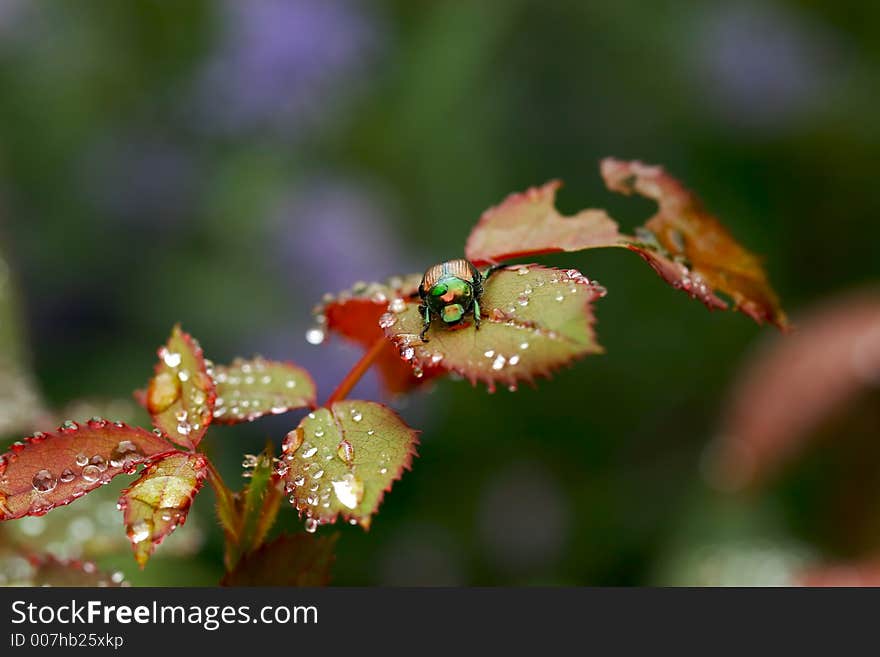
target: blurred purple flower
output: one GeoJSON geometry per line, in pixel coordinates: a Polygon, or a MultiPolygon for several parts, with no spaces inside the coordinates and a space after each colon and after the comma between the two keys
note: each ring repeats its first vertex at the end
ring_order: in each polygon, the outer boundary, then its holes
{"type": "Polygon", "coordinates": [[[339,103],[341,93],[349,94],[362,76],[368,71],[380,41],[376,17],[367,13],[364,4],[346,0],[251,0],[247,2],[228,0],[223,5],[224,32],[217,50],[204,68],[198,88],[199,104],[210,129],[233,133],[255,128],[293,137],[339,103]]]}
{"type": "Polygon", "coordinates": [[[21,28],[25,27],[25,23],[32,17],[27,14],[34,14],[33,7],[24,0],[0,0],[0,53],[9,43],[17,44],[24,43],[21,32],[21,28]]]}
{"type": "Polygon", "coordinates": [[[695,32],[700,37],[696,42],[696,55],[699,59],[702,86],[706,89],[714,111],[732,123],[751,128],[775,128],[820,109],[821,104],[828,99],[836,76],[838,53],[837,45],[827,26],[813,22],[793,8],[767,3],[740,2],[714,5],[703,14],[695,32]]]}
{"type": "Polygon", "coordinates": [[[312,182],[306,181],[301,187],[302,193],[281,201],[270,225],[270,245],[294,290],[302,290],[302,280],[310,281],[309,287],[320,295],[324,292],[336,292],[351,287],[354,282],[382,280],[393,274],[404,274],[420,267],[417,260],[405,251],[392,227],[392,220],[396,214],[391,203],[378,192],[363,185],[344,181],[327,179],[312,182]]]}
{"type": "MultiPolygon", "coordinates": [[[[264,322],[258,331],[244,339],[240,347],[246,354],[256,350],[268,357],[290,359],[311,370],[324,397],[338,384],[362,353],[361,348],[349,347],[343,339],[331,336],[332,343],[316,347],[306,343],[305,334],[315,323],[310,311],[325,292],[333,293],[349,288],[358,280],[375,281],[418,268],[417,259],[404,250],[392,227],[396,213],[391,202],[382,193],[363,184],[328,178],[303,182],[296,187],[300,192],[280,199],[271,215],[264,223],[266,245],[265,252],[274,271],[274,279],[288,290],[287,300],[293,311],[276,317],[276,323],[270,326],[264,322]]],[[[371,371],[358,386],[357,395],[369,399],[379,399],[383,397],[378,379],[371,371]]]]}
{"type": "Polygon", "coordinates": [[[82,167],[83,187],[90,200],[99,211],[114,219],[160,231],[164,231],[188,212],[194,202],[196,172],[194,164],[187,153],[173,141],[154,134],[105,139],[97,143],[86,153],[82,167]]]}

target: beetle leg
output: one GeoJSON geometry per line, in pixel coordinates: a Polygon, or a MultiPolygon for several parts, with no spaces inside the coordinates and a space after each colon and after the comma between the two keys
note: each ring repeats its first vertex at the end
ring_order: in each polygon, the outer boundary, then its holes
{"type": "Polygon", "coordinates": [[[430,327],[430,308],[426,305],[422,305],[418,308],[423,315],[423,328],[420,334],[420,339],[424,342],[430,341],[426,334],[430,327]]]}
{"type": "Polygon", "coordinates": [[[479,330],[480,326],[481,316],[481,310],[479,304],[475,299],[473,307],[474,319],[475,329],[479,330]]]}
{"type": "Polygon", "coordinates": [[[482,274],[482,282],[487,281],[490,276],[497,271],[503,268],[506,265],[500,264],[496,264],[489,267],[486,272],[482,274]]]}

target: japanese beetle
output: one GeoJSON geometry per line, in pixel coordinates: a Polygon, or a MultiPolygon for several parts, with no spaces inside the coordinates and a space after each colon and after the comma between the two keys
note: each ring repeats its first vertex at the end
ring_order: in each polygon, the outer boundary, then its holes
{"type": "Polygon", "coordinates": [[[483,290],[483,285],[488,278],[498,267],[494,266],[482,274],[471,262],[465,259],[456,259],[430,266],[424,273],[418,292],[422,304],[418,307],[424,321],[423,329],[420,335],[422,341],[428,342],[426,334],[430,327],[433,314],[447,326],[454,326],[460,323],[469,312],[473,314],[475,329],[480,329],[481,312],[479,303],[483,290]]]}

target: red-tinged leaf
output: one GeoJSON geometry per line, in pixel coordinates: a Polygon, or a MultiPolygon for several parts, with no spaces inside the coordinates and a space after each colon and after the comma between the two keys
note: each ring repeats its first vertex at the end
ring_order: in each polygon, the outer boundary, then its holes
{"type": "Polygon", "coordinates": [[[434,321],[423,342],[419,336],[424,322],[417,308],[409,308],[386,323],[386,334],[396,345],[402,358],[421,368],[429,367],[442,368],[458,373],[473,382],[484,381],[492,391],[497,383],[514,387],[521,381],[531,382],[536,376],[548,376],[553,371],[577,358],[602,351],[594,336],[592,303],[605,293],[576,270],[561,270],[530,265],[496,270],[485,283],[481,300],[482,318],[479,331],[470,320],[452,328],[434,321]]]}
{"type": "Polygon", "coordinates": [[[721,485],[734,488],[747,485],[765,476],[787,458],[803,448],[806,442],[819,434],[816,429],[880,379],[880,292],[857,293],[835,301],[806,316],[796,332],[774,342],[759,353],[747,364],[730,394],[711,469],[721,485]]]}
{"type": "Polygon", "coordinates": [[[230,424],[252,421],[263,416],[284,413],[301,407],[314,407],[316,394],[314,381],[306,370],[291,363],[272,361],[258,357],[250,360],[236,359],[230,366],[215,366],[213,377],[216,384],[216,398],[213,413],[215,422],[230,424]]]}
{"type": "Polygon", "coordinates": [[[672,260],[655,249],[648,247],[643,244],[634,243],[627,245],[627,248],[641,256],[662,279],[674,288],[684,291],[692,298],[698,300],[711,310],[727,310],[727,303],[715,295],[712,289],[700,275],[680,262],[672,260]]]}
{"type": "Polygon", "coordinates": [[[99,570],[93,562],[74,560],[62,560],[49,555],[35,555],[27,558],[33,570],[29,584],[33,586],[74,587],[118,587],[126,585],[121,572],[107,574],[99,570]]]}
{"type": "Polygon", "coordinates": [[[198,444],[212,420],[216,394],[215,386],[201,348],[191,336],[175,326],[167,343],[158,350],[159,360],[155,369],[155,374],[145,393],[137,394],[138,400],[143,403],[152,416],[154,425],[165,433],[176,443],[193,448],[198,444]]]}
{"type": "Polygon", "coordinates": [[[335,559],[335,548],[339,534],[324,536],[312,536],[305,534],[294,535],[282,535],[242,558],[231,572],[227,572],[221,582],[221,586],[280,586],[313,587],[327,586],[330,582],[331,568],[335,559]]]}
{"type": "Polygon", "coordinates": [[[143,568],[154,550],[164,539],[178,527],[184,524],[193,499],[202,486],[207,474],[207,464],[203,455],[178,452],[156,461],[143,470],[138,480],[121,494],[118,505],[123,512],[126,531],[132,544],[137,562],[143,568]]]}
{"type": "Polygon", "coordinates": [[[759,323],[769,322],[784,330],[788,324],[787,317],[780,307],[778,298],[770,285],[759,258],[742,247],[716,218],[705,210],[700,201],[678,181],[665,172],[662,167],[646,165],[638,161],[628,161],[606,158],[601,162],[601,173],[609,189],[627,195],[637,193],[658,203],[658,212],[646,222],[645,228],[654,235],[665,250],[674,257],[686,260],[693,272],[689,277],[700,276],[707,286],[721,290],[732,298],[736,308],[759,323]]]}
{"type": "Polygon", "coordinates": [[[659,167],[649,167],[637,162],[624,162],[608,158],[602,162],[602,174],[610,190],[628,194],[636,192],[658,201],[660,210],[635,237],[619,232],[618,225],[602,210],[588,209],[571,216],[563,216],[555,207],[556,194],[561,184],[555,181],[510,196],[501,204],[486,211],[470,234],[465,247],[466,257],[478,266],[555,252],[570,252],[595,248],[620,247],[638,253],[667,283],[704,303],[709,309],[725,309],[728,305],[714,293],[713,287],[730,295],[740,310],[759,322],[769,321],[782,328],[787,327],[787,320],[757,258],[741,247],[715,218],[704,211],[694,197],[659,167]]]}
{"type": "Polygon", "coordinates": [[[828,564],[817,566],[807,569],[796,575],[795,584],[810,587],[880,587],[880,559],[875,558],[866,561],[842,564],[828,564]]]}
{"type": "Polygon", "coordinates": [[[625,246],[629,239],[618,232],[618,225],[602,210],[586,209],[573,216],[565,216],[559,213],[555,206],[556,193],[562,185],[561,181],[553,180],[540,187],[533,187],[524,192],[511,194],[500,204],[485,211],[469,236],[465,249],[466,257],[474,264],[479,266],[498,263],[517,258],[557,252],[569,252],[592,248],[614,246],[625,246]]]}
{"type": "MultiPolygon", "coordinates": [[[[379,320],[387,313],[398,313],[410,307],[417,307],[419,303],[417,291],[421,278],[421,274],[412,274],[402,277],[393,277],[385,283],[359,284],[348,290],[335,295],[327,295],[322,303],[314,311],[320,326],[309,333],[315,336],[314,342],[321,342],[325,331],[338,334],[366,349],[371,348],[384,334],[379,320]]],[[[443,371],[433,367],[423,370],[420,377],[415,375],[412,368],[401,362],[396,349],[390,344],[376,360],[375,365],[386,390],[393,394],[404,393],[439,374],[443,371]]]]}
{"type": "Polygon", "coordinates": [[[42,515],[57,506],[68,504],[120,474],[133,472],[138,464],[148,462],[174,450],[173,446],[161,437],[140,428],[131,427],[121,422],[94,419],[85,424],[67,422],[54,432],[37,434],[13,445],[11,451],[0,457],[0,520],[19,518],[28,515],[42,515]]]}
{"type": "Polygon", "coordinates": [[[307,530],[314,531],[318,525],[332,523],[341,515],[347,521],[369,527],[371,519],[393,482],[400,478],[404,469],[410,469],[417,443],[417,432],[409,428],[395,412],[380,404],[364,401],[341,401],[328,408],[320,408],[303,419],[299,426],[288,434],[283,445],[283,454],[275,473],[282,481],[293,505],[306,520],[307,530]]]}

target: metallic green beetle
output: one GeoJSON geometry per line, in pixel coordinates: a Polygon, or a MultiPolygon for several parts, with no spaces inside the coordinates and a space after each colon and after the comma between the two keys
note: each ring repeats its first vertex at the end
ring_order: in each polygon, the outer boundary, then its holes
{"type": "Polygon", "coordinates": [[[483,290],[483,284],[499,266],[494,266],[482,273],[466,259],[454,259],[428,268],[425,272],[418,290],[422,303],[419,307],[424,323],[420,337],[424,342],[429,341],[426,335],[431,325],[432,315],[436,315],[447,327],[459,324],[467,314],[472,312],[476,329],[480,329],[481,312],[479,303],[483,290]]]}

